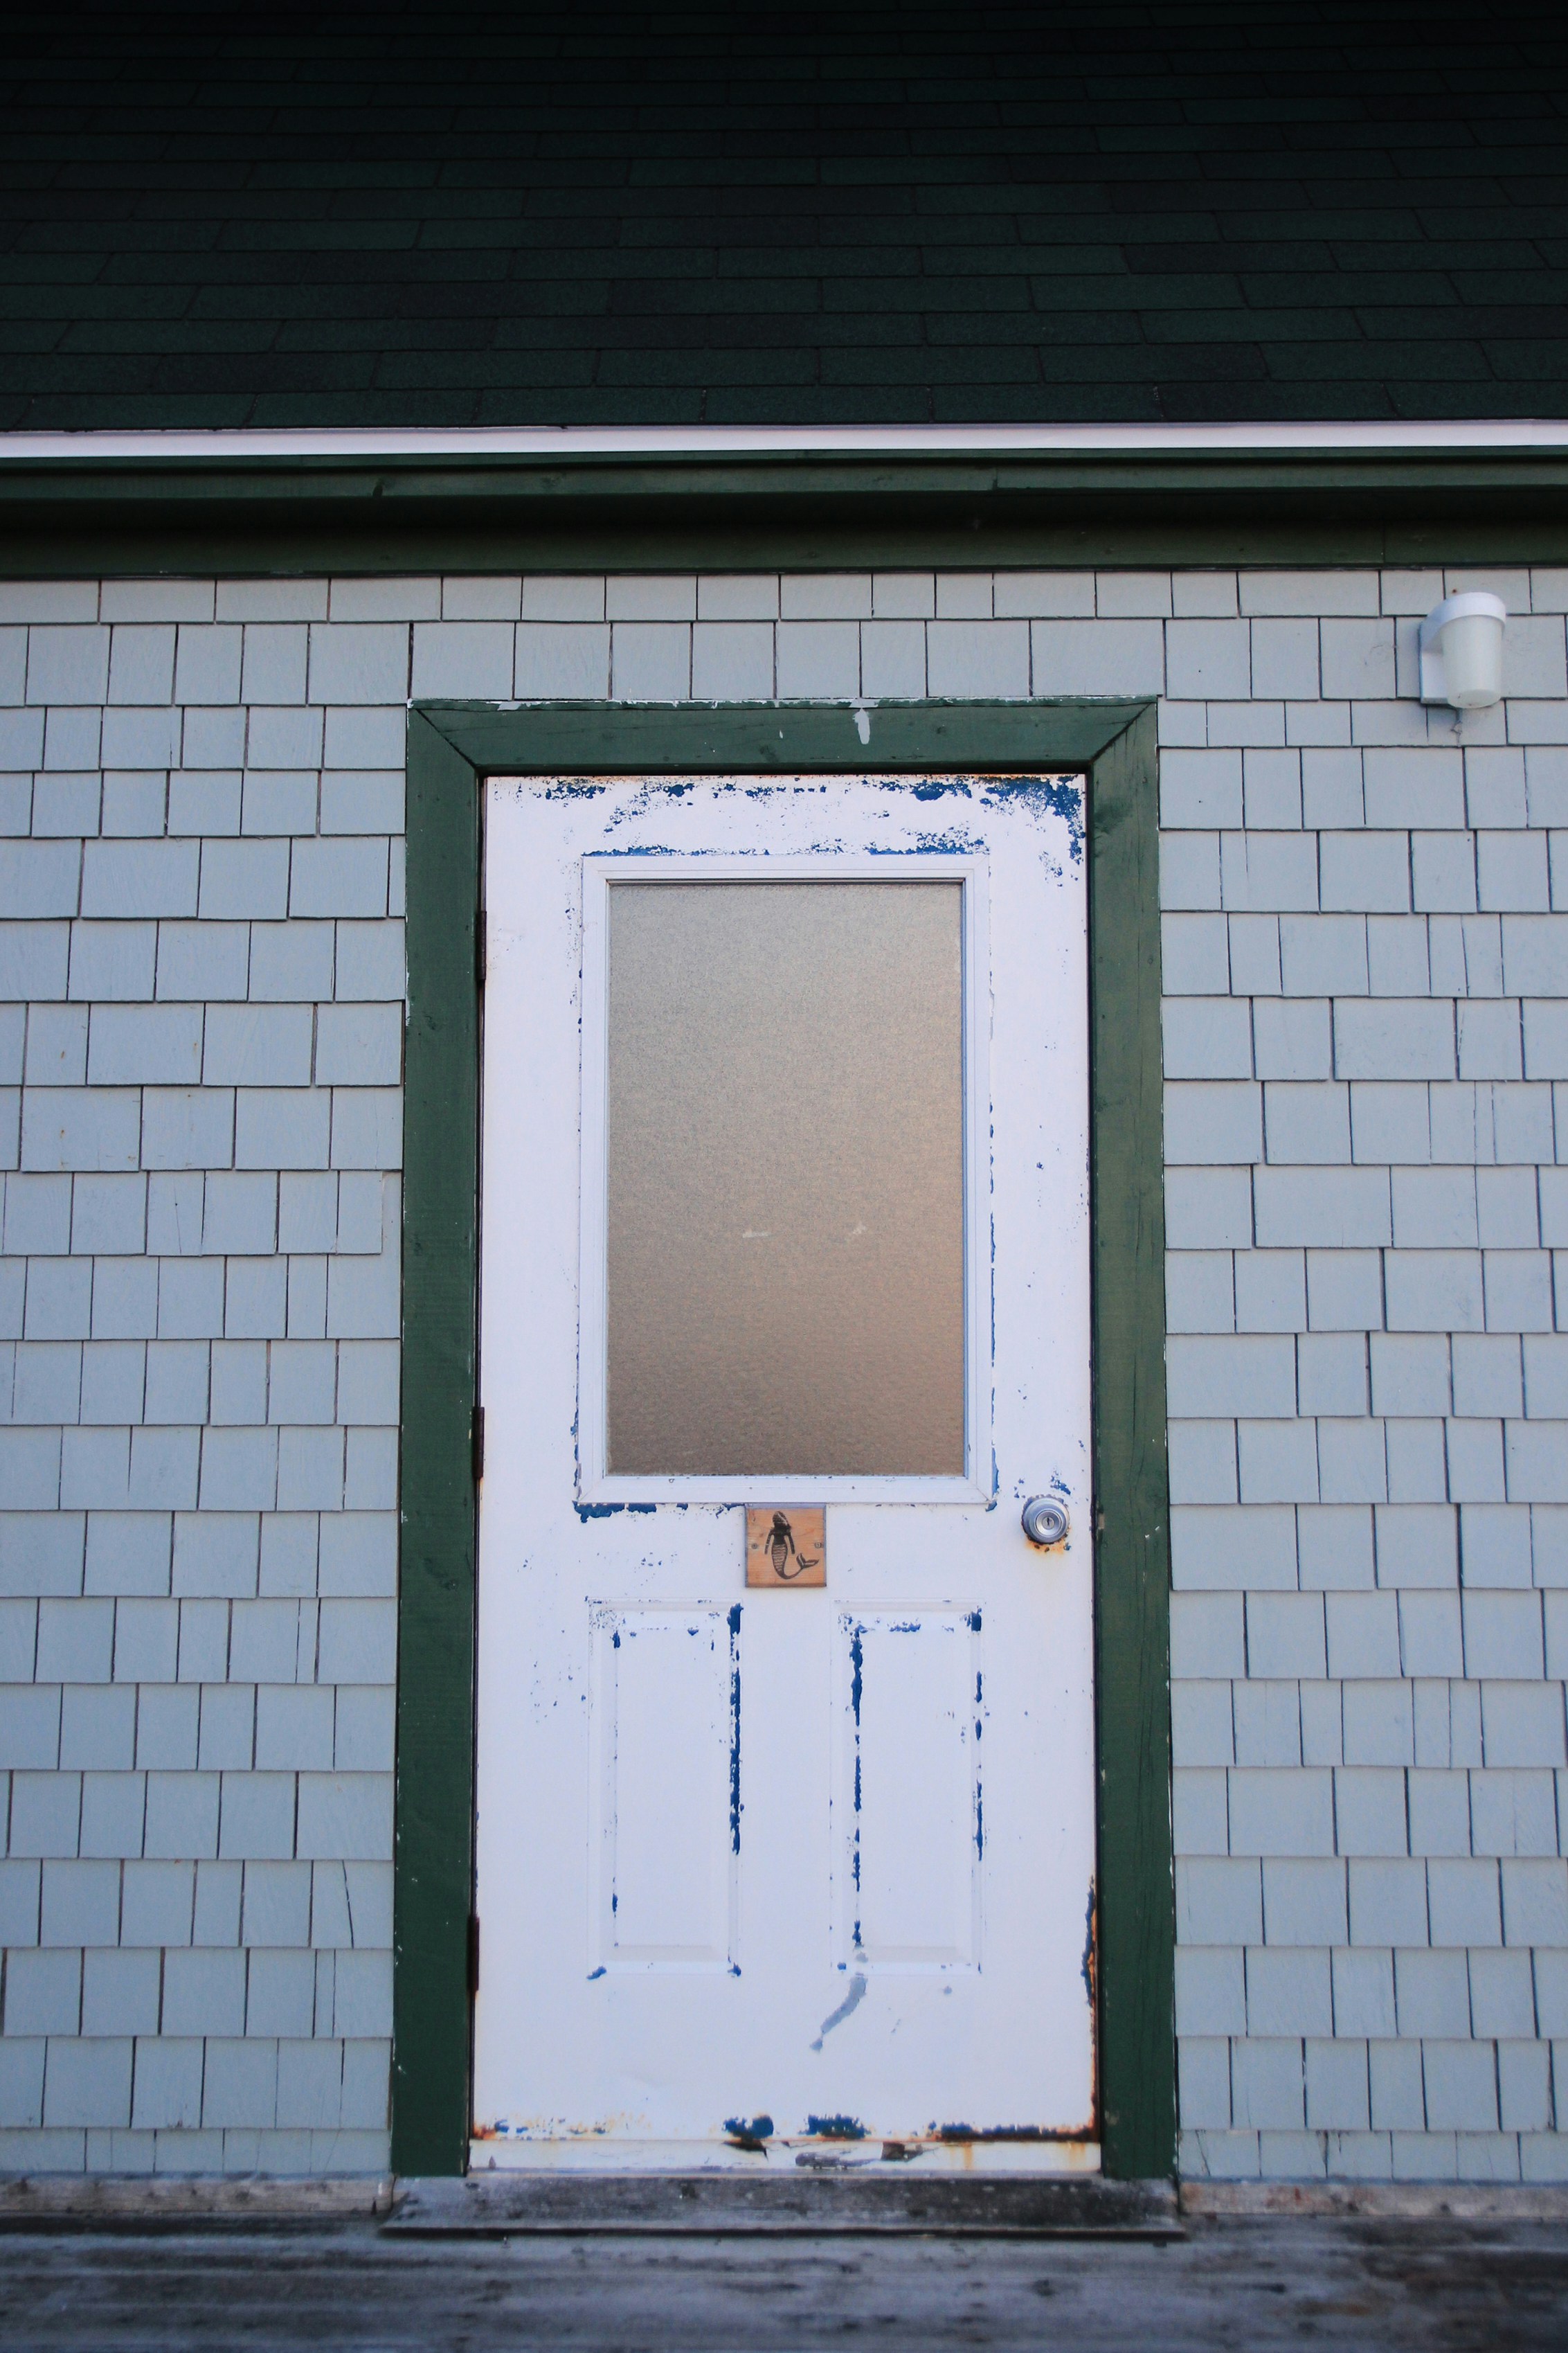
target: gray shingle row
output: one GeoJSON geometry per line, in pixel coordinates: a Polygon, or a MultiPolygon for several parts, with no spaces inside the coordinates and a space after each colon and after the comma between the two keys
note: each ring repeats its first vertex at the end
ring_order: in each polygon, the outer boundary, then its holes
{"type": "Polygon", "coordinates": [[[248,999],[260,1004],[334,1000],[341,1008],[364,1000],[392,1002],[404,991],[403,925],[395,919],[231,921],[211,915],[195,919],[0,920],[0,979],[9,1001],[0,1007],[0,1067],[7,1080],[21,1081],[28,1022],[23,1008],[53,1014],[61,999],[140,1004],[172,1001],[216,1006],[248,999]]]}
{"type": "MultiPolygon", "coordinates": [[[[184,1701],[187,1725],[201,1718],[200,1740],[212,1757],[146,1773],[112,1770],[107,1755],[95,1773],[54,1768],[47,1739],[37,1742],[34,1768],[13,1773],[9,1795],[12,1854],[43,1862],[43,1912],[29,1942],[112,1944],[120,1940],[122,1864],[145,1860],[390,1861],[391,1853],[391,1715],[384,1690],[338,1693],[334,1686],[221,1684],[165,1689],[162,1696],[184,1701]],[[357,1760],[340,1766],[333,1761],[334,1715],[341,1699],[343,1715],[337,1736],[357,1760]]],[[[99,1718],[124,1736],[124,1765],[137,1713],[137,1692],[100,1688],[65,1696],[89,1699],[99,1718]]],[[[43,1688],[36,1710],[16,1701],[13,1754],[25,1750],[28,1731],[59,1715],[60,1694],[43,1688]]],[[[174,1709],[163,1708],[153,1733],[165,1742],[174,1709]]]]}
{"type": "Polygon", "coordinates": [[[134,2034],[140,2003],[123,2000],[118,2034],[5,2037],[0,2099],[0,2164],[17,2128],[78,2126],[91,2125],[116,2154],[100,2160],[118,2170],[160,2170],[154,2152],[162,2143],[167,2169],[250,2170],[225,2150],[223,2126],[249,2126],[251,2168],[259,2137],[278,2171],[353,2169],[364,2162],[365,2144],[385,2134],[388,2047],[384,2037],[359,2031],[352,1992],[343,2000],[344,2026],[338,2037],[299,2026],[312,2006],[289,1987],[278,2006],[288,2021],[267,2034],[235,2042],[232,2029],[183,2035],[174,2027],[134,2034]]]}
{"type": "Polygon", "coordinates": [[[213,579],[129,578],[0,582],[0,676],[12,692],[24,658],[9,630],[123,623],[195,625],[665,620],[726,620],[1013,617],[1299,620],[1315,628],[1322,620],[1418,619],[1446,595],[1481,586],[1501,595],[1515,616],[1568,615],[1568,566],[1458,566],[1140,570],[914,570],[727,574],[664,573],[298,577],[213,579]]]}
{"type": "MultiPolygon", "coordinates": [[[[393,1894],[391,1864],[379,1860],[254,1860],[243,1862],[186,1857],[125,1861],[119,1870],[120,1947],[143,1949],[247,1947],[384,1949],[390,1944],[393,1894]]],[[[29,1948],[41,1943],[43,1860],[12,1859],[0,1865],[0,1902],[4,1903],[7,1943],[29,1948]]]]}
{"type": "Polygon", "coordinates": [[[273,1684],[302,1682],[389,1683],[395,1658],[395,1625],[391,1602],[361,1598],[315,1599],[293,1595],[236,1600],[92,1596],[0,1599],[0,1680],[6,1683],[208,1682],[273,1684]]]}

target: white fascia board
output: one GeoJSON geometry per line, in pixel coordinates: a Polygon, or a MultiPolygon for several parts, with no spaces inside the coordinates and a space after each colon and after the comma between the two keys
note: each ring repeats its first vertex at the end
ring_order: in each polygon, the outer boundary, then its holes
{"type": "Polygon", "coordinates": [[[1568,419],[1521,419],[1493,422],[1355,423],[1131,426],[605,427],[572,426],[478,428],[353,428],[0,432],[0,464],[41,461],[467,459],[570,461],[600,458],[922,457],[1208,455],[1238,457],[1322,453],[1380,455],[1496,454],[1568,448],[1568,419]]]}

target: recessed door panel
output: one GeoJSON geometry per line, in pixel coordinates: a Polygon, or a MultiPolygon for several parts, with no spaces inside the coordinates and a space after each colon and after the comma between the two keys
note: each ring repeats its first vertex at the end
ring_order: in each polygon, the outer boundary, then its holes
{"type": "Polygon", "coordinates": [[[854,1968],[972,1967],[979,1963],[983,1803],[980,1781],[983,1684],[979,1658],[981,1614],[915,1608],[876,1614],[839,1613],[837,1630],[841,1697],[839,1772],[836,1800],[841,1841],[839,1915],[847,1965],[854,1968]]]}
{"type": "Polygon", "coordinates": [[[602,1968],[723,1969],[731,1964],[739,1840],[739,1612],[606,1610],[595,1614],[594,1695],[599,1820],[598,1958],[602,1968]]]}

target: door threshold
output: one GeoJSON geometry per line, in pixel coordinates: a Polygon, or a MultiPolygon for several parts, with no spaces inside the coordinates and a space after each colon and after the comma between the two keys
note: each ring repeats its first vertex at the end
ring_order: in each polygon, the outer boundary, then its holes
{"type": "Polygon", "coordinates": [[[759,2141],[742,2136],[729,2141],[626,2140],[585,2136],[548,2139],[488,2135],[470,2143],[468,2179],[510,2175],[740,2176],[772,2179],[803,2174],[887,2176],[916,2168],[921,2178],[952,2174],[964,2179],[991,2175],[1084,2179],[1100,2176],[1100,2147],[1094,2140],[1010,2138],[884,2140],[878,2137],[839,2140],[816,2136],[759,2141]]]}
{"type": "Polygon", "coordinates": [[[1111,2182],[1094,2175],[928,2173],[910,2168],[745,2173],[731,2171],[550,2173],[498,2170],[459,2179],[402,2181],[388,2232],[424,2237],[750,2235],[820,2236],[884,2234],[1163,2240],[1184,2237],[1173,2187],[1166,2182],[1111,2182]]]}

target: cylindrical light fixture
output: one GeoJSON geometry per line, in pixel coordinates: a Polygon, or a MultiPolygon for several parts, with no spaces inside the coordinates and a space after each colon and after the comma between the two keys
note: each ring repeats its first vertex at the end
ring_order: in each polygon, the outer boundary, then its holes
{"type": "Polygon", "coordinates": [[[1440,602],[1421,623],[1419,636],[1420,700],[1465,710],[1491,707],[1502,697],[1502,634],[1508,610],[1501,599],[1487,591],[1456,593],[1440,602]]]}

